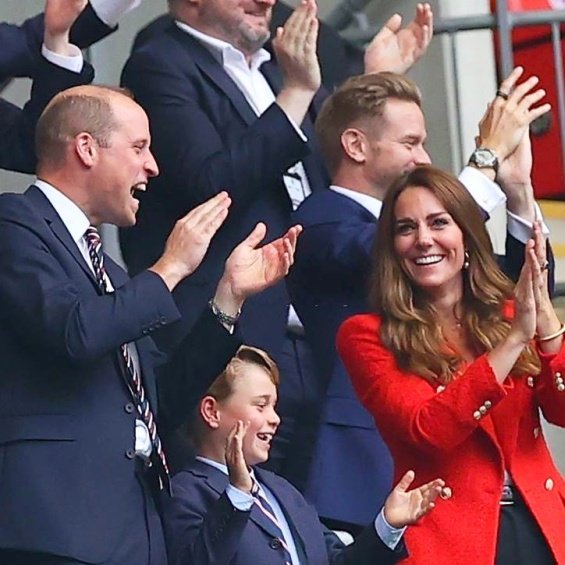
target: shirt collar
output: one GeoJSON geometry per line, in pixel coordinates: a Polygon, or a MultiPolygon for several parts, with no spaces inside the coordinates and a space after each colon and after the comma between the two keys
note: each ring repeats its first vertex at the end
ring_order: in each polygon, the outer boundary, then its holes
{"type": "Polygon", "coordinates": [[[77,244],[80,241],[90,224],[89,219],[77,204],[55,187],[44,181],[37,179],[34,184],[45,196],[49,201],[61,219],[73,239],[77,244]]]}
{"type": "Polygon", "coordinates": [[[380,216],[382,208],[382,201],[375,197],[350,189],[331,184],[330,189],[347,197],[355,201],[363,207],[378,219],[380,216]]]}
{"type": "MultiPolygon", "coordinates": [[[[243,60],[247,66],[244,54],[228,42],[211,36],[196,29],[181,21],[175,20],[175,24],[183,31],[192,36],[205,46],[223,66],[232,63],[241,63],[243,60]]],[[[266,49],[262,48],[252,55],[249,67],[252,70],[256,70],[264,63],[271,60],[271,55],[266,49]]]]}

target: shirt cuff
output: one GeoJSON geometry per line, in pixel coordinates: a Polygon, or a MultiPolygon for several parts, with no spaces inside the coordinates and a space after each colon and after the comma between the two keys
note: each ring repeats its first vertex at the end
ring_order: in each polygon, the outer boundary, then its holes
{"type": "Polygon", "coordinates": [[[72,55],[61,55],[50,50],[43,44],[42,47],[42,54],[46,60],[55,65],[78,74],[82,71],[84,61],[82,53],[78,47],[74,45],[70,45],[71,50],[76,54],[72,55]]]}
{"type": "Polygon", "coordinates": [[[254,503],[254,499],[252,495],[234,487],[233,485],[229,484],[226,488],[226,494],[232,504],[237,510],[241,511],[246,512],[250,511],[254,503]]]}
{"type": "Polygon", "coordinates": [[[140,5],[142,0],[90,0],[92,7],[98,16],[104,23],[110,27],[115,27],[118,23],[121,17],[130,11],[136,8],[140,5]]]}
{"type": "Polygon", "coordinates": [[[388,548],[395,550],[403,535],[407,527],[399,528],[395,528],[388,523],[384,515],[384,507],[379,513],[374,521],[374,525],[377,535],[388,548]]]}
{"type": "MultiPolygon", "coordinates": [[[[507,211],[507,231],[517,240],[525,244],[532,236],[532,223],[520,217],[508,210],[507,211]]],[[[549,229],[543,218],[541,210],[537,202],[534,203],[535,213],[535,217],[541,220],[542,224],[542,232],[545,237],[548,237],[550,233],[549,229]]]]}
{"type": "Polygon", "coordinates": [[[499,186],[476,168],[468,166],[463,169],[458,178],[466,188],[478,205],[489,215],[492,211],[506,202],[506,196],[499,186]]]}

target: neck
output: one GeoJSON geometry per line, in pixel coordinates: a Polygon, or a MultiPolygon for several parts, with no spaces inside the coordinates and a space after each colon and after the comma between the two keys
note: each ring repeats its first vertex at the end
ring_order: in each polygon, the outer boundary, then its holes
{"type": "Polygon", "coordinates": [[[338,186],[363,194],[376,198],[381,201],[383,200],[386,194],[386,190],[369,182],[360,174],[357,171],[346,169],[340,169],[333,175],[332,184],[338,186]]]}

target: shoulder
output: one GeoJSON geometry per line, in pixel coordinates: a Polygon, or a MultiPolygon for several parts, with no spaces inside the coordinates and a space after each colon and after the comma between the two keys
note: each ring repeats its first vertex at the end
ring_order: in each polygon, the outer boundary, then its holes
{"type": "Polygon", "coordinates": [[[38,213],[32,206],[28,198],[26,198],[24,194],[10,193],[4,193],[0,195],[0,222],[9,223],[36,222],[38,218],[38,213]]]}
{"type": "Polygon", "coordinates": [[[381,323],[381,318],[375,314],[360,314],[351,317],[345,320],[340,327],[338,333],[338,339],[345,339],[360,334],[374,334],[376,339],[381,323]]]}

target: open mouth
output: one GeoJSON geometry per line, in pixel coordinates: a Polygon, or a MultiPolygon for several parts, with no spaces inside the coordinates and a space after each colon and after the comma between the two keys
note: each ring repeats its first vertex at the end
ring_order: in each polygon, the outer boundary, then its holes
{"type": "Polygon", "coordinates": [[[147,183],[143,182],[142,183],[138,183],[132,186],[130,190],[130,192],[131,196],[135,196],[136,191],[145,191],[147,187],[147,183]]]}
{"type": "Polygon", "coordinates": [[[273,438],[274,434],[269,432],[260,432],[256,434],[258,439],[268,444],[270,444],[273,438]]]}
{"type": "Polygon", "coordinates": [[[413,261],[416,265],[421,266],[435,265],[442,261],[444,257],[443,255],[428,255],[430,256],[419,257],[414,259],[413,261]]]}

